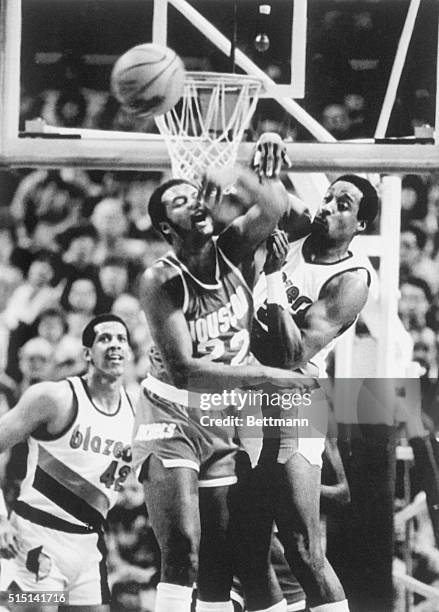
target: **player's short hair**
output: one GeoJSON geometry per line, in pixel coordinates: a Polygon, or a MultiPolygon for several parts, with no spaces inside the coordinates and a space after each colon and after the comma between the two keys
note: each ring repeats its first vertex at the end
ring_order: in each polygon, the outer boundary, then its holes
{"type": "Polygon", "coordinates": [[[83,346],[87,348],[91,348],[95,340],[96,336],[95,326],[101,323],[108,322],[116,322],[120,323],[125,327],[127,335],[128,342],[130,345],[130,336],[128,328],[126,324],[123,319],[118,316],[111,313],[105,313],[96,316],[87,324],[83,331],[82,336],[82,342],[83,346]]]}
{"type": "Polygon", "coordinates": [[[363,196],[360,202],[357,219],[366,221],[368,227],[374,220],[378,212],[379,202],[377,191],[368,180],[357,175],[350,174],[346,174],[339,177],[331,183],[332,185],[337,182],[342,181],[350,182],[358,188],[362,192],[363,196]]]}
{"type": "Polygon", "coordinates": [[[165,234],[164,236],[159,223],[168,221],[166,213],[166,209],[162,201],[162,197],[165,192],[172,187],[182,184],[194,185],[190,181],[183,179],[170,179],[155,189],[149,200],[148,206],[148,210],[153,228],[162,235],[169,241],[165,234]]]}

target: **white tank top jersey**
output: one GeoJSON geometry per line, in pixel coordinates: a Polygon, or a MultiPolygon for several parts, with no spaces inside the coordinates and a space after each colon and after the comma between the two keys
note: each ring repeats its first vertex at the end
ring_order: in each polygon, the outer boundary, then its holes
{"type": "MultiPolygon", "coordinates": [[[[303,252],[303,248],[308,236],[291,243],[285,264],[282,269],[282,274],[291,314],[299,328],[303,326],[304,317],[310,306],[319,299],[324,288],[331,279],[347,271],[364,270],[368,286],[370,286],[372,267],[367,257],[361,254],[349,251],[347,256],[341,260],[334,263],[326,263],[322,264],[306,261],[303,252]]],[[[263,330],[267,332],[266,317],[266,281],[265,274],[261,273],[253,291],[255,318],[263,330]]],[[[326,377],[326,360],[329,353],[334,347],[337,341],[346,330],[356,321],[356,317],[340,331],[339,336],[330,342],[309,361],[318,368],[320,377],[326,377]]]]}
{"type": "Polygon", "coordinates": [[[112,414],[105,413],[93,403],[85,380],[79,376],[66,379],[73,392],[73,399],[76,415],[67,429],[55,438],[29,437],[28,442],[29,452],[28,456],[26,476],[21,486],[16,512],[22,501],[30,507],[76,525],[83,525],[89,529],[102,527],[109,509],[116,503],[121,486],[131,471],[131,440],[134,417],[133,407],[125,390],[121,388],[120,399],[117,411],[112,414]]]}

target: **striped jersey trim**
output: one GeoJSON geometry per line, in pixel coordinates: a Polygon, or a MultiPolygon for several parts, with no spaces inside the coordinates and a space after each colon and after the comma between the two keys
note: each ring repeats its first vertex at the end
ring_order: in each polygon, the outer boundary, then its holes
{"type": "Polygon", "coordinates": [[[38,449],[38,459],[33,487],[70,514],[83,522],[94,525],[87,520],[91,517],[95,522],[98,518],[102,522],[108,511],[110,504],[108,498],[90,482],[72,470],[65,464],[56,458],[39,444],[38,449]],[[62,488],[68,497],[65,498],[58,493],[62,488]],[[80,507],[85,509],[79,512],[80,507]]]}

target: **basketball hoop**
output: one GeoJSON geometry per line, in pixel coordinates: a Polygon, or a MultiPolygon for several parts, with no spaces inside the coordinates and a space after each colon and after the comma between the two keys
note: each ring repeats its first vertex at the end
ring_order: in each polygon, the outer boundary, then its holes
{"type": "Polygon", "coordinates": [[[239,144],[255,110],[263,80],[248,75],[204,72],[187,72],[185,82],[183,96],[179,103],[164,115],[155,117],[156,124],[164,138],[171,161],[173,175],[193,182],[198,180],[205,170],[213,163],[217,168],[233,164],[236,159],[239,144]]]}

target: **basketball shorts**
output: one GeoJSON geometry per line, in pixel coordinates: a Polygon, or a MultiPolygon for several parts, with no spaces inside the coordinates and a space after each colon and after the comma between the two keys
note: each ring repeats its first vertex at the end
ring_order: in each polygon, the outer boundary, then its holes
{"type": "Polygon", "coordinates": [[[150,376],[142,383],[142,388],[136,412],[133,441],[133,469],[141,468],[152,454],[156,456],[166,468],[183,467],[196,470],[199,475],[199,487],[227,486],[236,483],[237,479],[235,468],[236,456],[240,448],[234,440],[235,430],[234,426],[208,426],[202,417],[213,416],[222,421],[227,414],[226,410],[216,410],[207,414],[196,407],[188,408],[187,400],[183,397],[186,392],[158,380],[154,377],[150,376]]]}
{"type": "Polygon", "coordinates": [[[0,591],[28,591],[32,592],[51,591],[68,591],[68,605],[96,605],[109,603],[109,594],[106,567],[106,553],[102,535],[95,533],[69,533],[41,526],[12,513],[11,520],[21,539],[21,550],[15,558],[9,560],[1,559],[0,591]]]}
{"type": "Polygon", "coordinates": [[[271,422],[265,418],[262,430],[263,440],[261,452],[259,459],[259,464],[265,464],[274,462],[284,464],[295,454],[300,454],[312,465],[322,468],[322,457],[328,425],[328,419],[330,407],[326,393],[318,384],[315,383],[301,390],[302,394],[308,393],[307,401],[301,403],[293,410],[268,409],[263,411],[263,417],[273,417],[271,422]]]}

